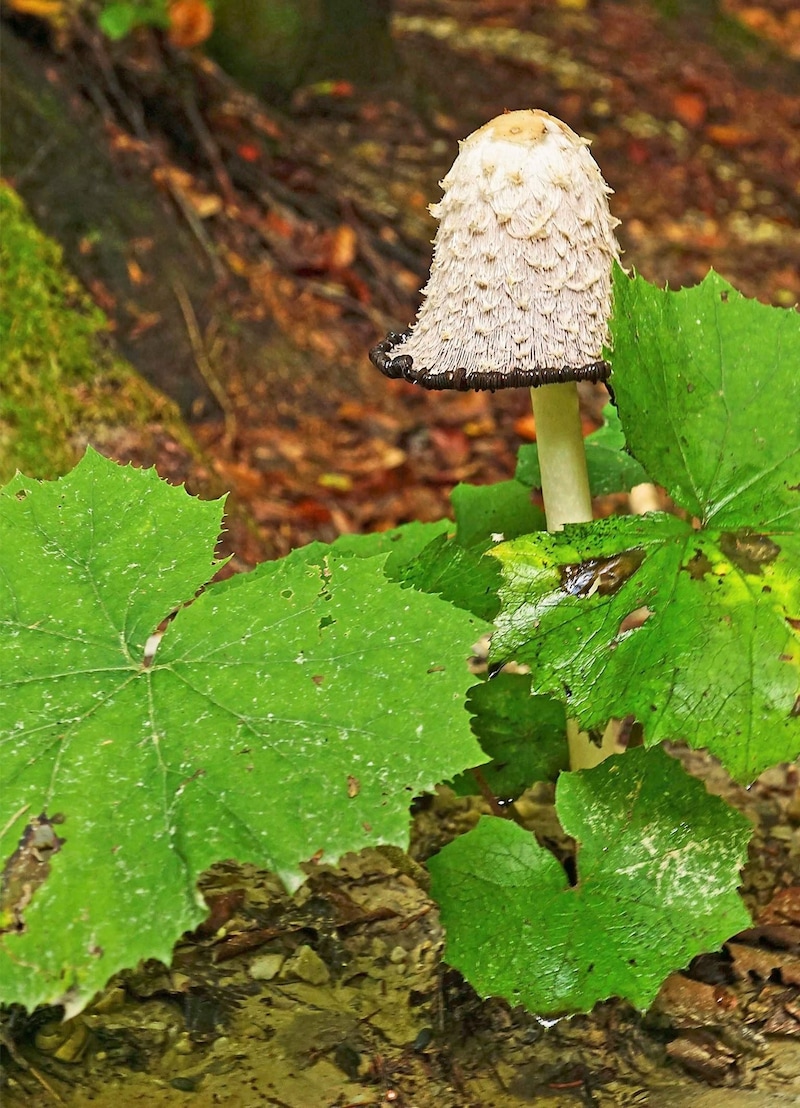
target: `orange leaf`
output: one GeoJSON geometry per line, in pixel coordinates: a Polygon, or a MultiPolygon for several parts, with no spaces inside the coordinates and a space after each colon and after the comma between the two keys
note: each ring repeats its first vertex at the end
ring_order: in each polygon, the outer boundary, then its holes
{"type": "Polygon", "coordinates": [[[191,48],[205,41],[210,35],[213,28],[213,15],[204,0],[172,0],[169,6],[170,25],[168,35],[170,42],[178,48],[191,48]]]}
{"type": "Polygon", "coordinates": [[[60,19],[64,14],[63,10],[64,6],[63,0],[8,0],[8,5],[11,10],[19,13],[40,18],[46,21],[52,21],[60,19]]]}
{"type": "Polygon", "coordinates": [[[517,419],[514,424],[514,430],[517,435],[524,440],[532,442],[536,440],[536,432],[535,423],[532,412],[525,414],[517,419]]]}
{"type": "Polygon", "coordinates": [[[237,147],[237,154],[244,160],[251,163],[257,162],[261,157],[261,152],[259,148],[253,144],[243,143],[237,147]]]}
{"type": "Polygon", "coordinates": [[[702,125],[705,120],[707,109],[707,105],[704,97],[697,93],[689,92],[682,92],[674,96],[672,103],[673,111],[677,119],[687,127],[696,128],[702,125]]]}
{"type": "Polygon", "coordinates": [[[138,263],[133,259],[128,259],[126,263],[129,278],[132,284],[137,285],[141,285],[148,281],[146,277],[138,263]]]}
{"type": "Polygon", "coordinates": [[[357,236],[355,231],[349,224],[340,224],[332,233],[328,253],[328,267],[333,270],[343,269],[351,265],[355,259],[357,248],[357,236]]]}
{"type": "Polygon", "coordinates": [[[709,125],[706,129],[706,135],[714,142],[726,148],[731,148],[754,145],[759,142],[761,137],[757,132],[732,124],[730,125],[709,125]]]}

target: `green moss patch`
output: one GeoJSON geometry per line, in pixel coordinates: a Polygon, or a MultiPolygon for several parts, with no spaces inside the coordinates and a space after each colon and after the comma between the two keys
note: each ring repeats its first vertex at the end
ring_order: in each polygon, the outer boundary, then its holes
{"type": "Polygon", "coordinates": [[[112,355],[105,338],[109,327],[103,314],[64,267],[60,247],[37,229],[16,192],[0,183],[0,450],[0,482],[8,480],[17,469],[36,477],[51,478],[73,467],[95,425],[124,422],[129,428],[155,419],[177,421],[178,417],[170,402],[151,389],[127,364],[112,355]]]}

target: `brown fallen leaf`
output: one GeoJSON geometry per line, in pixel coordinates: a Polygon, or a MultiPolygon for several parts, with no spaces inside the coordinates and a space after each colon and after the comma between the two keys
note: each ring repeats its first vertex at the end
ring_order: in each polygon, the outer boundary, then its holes
{"type": "Polygon", "coordinates": [[[759,924],[781,924],[786,923],[800,925],[800,886],[793,886],[788,888],[779,889],[759,915],[759,924]]]}
{"type": "Polygon", "coordinates": [[[728,942],[725,947],[733,961],[734,970],[741,979],[751,975],[764,981],[768,981],[775,975],[779,975],[781,981],[787,985],[800,985],[800,958],[796,954],[746,945],[740,943],[728,942]]]}
{"type": "Polygon", "coordinates": [[[327,263],[326,268],[332,270],[342,270],[352,265],[356,258],[358,242],[357,235],[353,227],[347,224],[339,224],[331,233],[327,245],[327,263]]]}
{"type": "Polygon", "coordinates": [[[737,1000],[733,992],[724,986],[707,984],[680,973],[673,973],[664,982],[647,1016],[666,1019],[672,1027],[679,1028],[699,1027],[717,1024],[733,1009],[737,1007],[737,1000]]]}

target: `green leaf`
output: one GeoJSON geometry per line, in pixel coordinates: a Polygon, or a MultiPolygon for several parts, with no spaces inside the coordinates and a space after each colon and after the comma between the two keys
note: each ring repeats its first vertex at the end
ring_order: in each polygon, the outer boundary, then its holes
{"type": "Polygon", "coordinates": [[[426,526],[439,528],[439,532],[429,544],[410,557],[413,545],[406,543],[402,562],[387,563],[387,574],[420,591],[435,594],[482,619],[492,620],[499,610],[498,594],[501,577],[497,564],[483,555],[502,537],[509,538],[544,527],[544,514],[530,502],[530,489],[513,480],[486,486],[458,485],[451,495],[456,523],[455,537],[447,536],[448,521],[426,526]]]}
{"type": "Polygon", "coordinates": [[[387,531],[361,535],[355,534],[340,535],[332,544],[315,541],[295,549],[282,559],[260,563],[245,577],[238,575],[228,579],[225,585],[235,587],[244,580],[251,581],[270,576],[282,566],[319,565],[321,559],[331,554],[343,558],[371,558],[380,555],[388,555],[384,561],[384,573],[391,580],[402,580],[405,567],[416,560],[419,554],[436,538],[453,530],[452,520],[443,519],[432,523],[411,522],[387,531]]]}
{"type": "Polygon", "coordinates": [[[113,41],[118,41],[125,37],[138,27],[147,26],[166,28],[169,24],[165,0],[139,1],[122,2],[108,2],[98,16],[98,26],[113,41]]]}
{"type": "Polygon", "coordinates": [[[749,917],[736,891],[752,828],[747,820],[685,773],[680,765],[661,751],[637,749],[609,759],[592,770],[560,776],[555,805],[565,831],[578,841],[577,884],[570,887],[560,863],[527,832],[510,821],[484,817],[475,829],[455,840],[427,863],[447,935],[445,958],[463,973],[482,996],[497,995],[542,1015],[587,1011],[598,1001],[616,995],[643,1009],[651,1003],[666,975],[749,925],[749,917]]]}
{"type": "Polygon", "coordinates": [[[456,541],[464,547],[480,546],[485,549],[490,541],[501,541],[498,535],[508,540],[546,527],[544,512],[531,503],[531,490],[518,480],[510,480],[484,486],[460,484],[453,489],[451,496],[457,526],[456,541]]]}
{"type": "Polygon", "coordinates": [[[615,288],[614,385],[627,441],[650,475],[706,526],[698,528],[667,515],[608,520],[569,528],[557,535],[532,535],[493,549],[503,565],[502,609],[492,647],[494,662],[515,658],[533,667],[536,691],[561,696],[584,727],[601,727],[608,718],[634,713],[642,725],[647,745],[674,737],[711,750],[739,780],[749,781],[772,763],[793,759],[800,750],[800,411],[797,401],[797,367],[800,362],[800,315],[745,300],[713,273],[696,289],[668,292],[618,273],[615,288]]]}
{"type": "Polygon", "coordinates": [[[399,580],[404,567],[415,559],[424,548],[440,535],[445,535],[453,530],[453,522],[447,518],[434,522],[424,523],[416,521],[409,522],[391,530],[364,535],[343,535],[336,539],[330,548],[340,556],[372,557],[381,554],[388,555],[385,564],[386,575],[393,580],[399,580]]]}
{"type": "Polygon", "coordinates": [[[328,551],[311,561],[279,563],[267,574],[210,587],[187,607],[181,607],[211,575],[222,506],[194,500],[149,472],[119,467],[90,451],[70,475],[49,485],[18,479],[0,496],[0,781],[5,813],[0,857],[6,861],[0,946],[0,1000],[25,1004],[62,1003],[75,1012],[118,970],[148,956],[168,961],[173,942],[204,915],[195,880],[215,860],[233,857],[273,868],[292,886],[301,881],[300,863],[313,856],[330,860],[373,843],[407,844],[409,799],[482,758],[462,706],[472,678],[464,661],[484,625],[437,599],[385,580],[382,557],[344,561],[328,551]],[[42,816],[53,822],[61,846],[31,884],[33,896],[16,895],[25,863],[20,843],[35,832],[42,816]],[[151,631],[178,608],[150,664],[143,651],[151,631]]]}
{"type": "Polygon", "coordinates": [[[712,271],[699,286],[675,292],[659,289],[638,277],[629,279],[618,269],[615,284],[615,308],[612,322],[613,350],[613,386],[628,447],[654,480],[665,487],[674,500],[691,514],[717,529],[797,530],[800,523],[800,403],[797,396],[800,361],[800,314],[747,299],[712,271]]]}
{"type": "Polygon", "coordinates": [[[606,719],[633,714],[641,722],[647,746],[673,737],[712,751],[738,780],[747,781],[774,763],[792,759],[800,750],[800,720],[796,706],[800,681],[800,573],[800,536],[771,536],[748,532],[704,533],[667,514],[642,517],[612,517],[592,524],[569,527],[561,534],[529,536],[494,549],[503,566],[502,610],[492,642],[492,659],[498,662],[514,658],[531,666],[536,691],[565,698],[569,711],[585,729],[605,726],[606,719]]]}
{"type": "MultiPolygon", "coordinates": [[[[467,702],[467,710],[473,715],[472,728],[485,753],[491,760],[480,767],[484,778],[495,796],[501,799],[514,799],[536,781],[554,781],[560,772],[569,767],[566,740],[566,714],[563,704],[548,697],[531,695],[531,675],[501,673],[471,688],[467,702]]],[[[474,776],[466,772],[450,783],[458,795],[473,795],[479,791],[474,776]]]]}
{"type": "MultiPolygon", "coordinates": [[[[628,491],[638,484],[647,482],[649,478],[639,462],[626,451],[625,438],[616,408],[610,403],[603,408],[604,424],[584,439],[590,488],[593,497],[628,491]]],[[[522,446],[518,453],[518,462],[515,476],[517,481],[533,488],[541,488],[541,479],[538,457],[538,448],[535,443],[522,446]]]]}
{"type": "Polygon", "coordinates": [[[481,620],[491,621],[500,610],[499,593],[501,577],[498,565],[493,559],[484,557],[485,550],[490,546],[465,548],[453,539],[442,534],[434,540],[412,561],[403,568],[399,579],[416,590],[437,595],[456,607],[471,613],[481,620]]]}

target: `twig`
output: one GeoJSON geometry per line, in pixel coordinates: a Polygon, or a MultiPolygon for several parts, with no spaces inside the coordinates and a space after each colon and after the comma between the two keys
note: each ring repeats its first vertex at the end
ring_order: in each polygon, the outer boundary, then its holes
{"type": "Polygon", "coordinates": [[[116,101],[119,110],[134,134],[140,141],[149,144],[152,140],[144,121],[144,115],[140,107],[133,102],[124,91],[104,48],[97,34],[85,26],[81,21],[77,25],[80,38],[89,48],[109,89],[116,101]]]}
{"type": "Polygon", "coordinates": [[[219,280],[227,278],[227,272],[217,253],[215,245],[204,229],[201,222],[179,188],[172,183],[168,173],[163,181],[166,187],[204,251],[208,257],[215,277],[219,280]]]}
{"type": "Polygon", "coordinates": [[[184,109],[211,167],[224,200],[226,204],[230,205],[234,203],[236,198],[235,191],[229,174],[222,160],[219,147],[213,138],[188,88],[184,87],[182,91],[182,98],[184,109]]]}
{"type": "Polygon", "coordinates": [[[308,279],[305,284],[306,288],[316,296],[330,301],[366,319],[378,329],[384,327],[386,318],[385,314],[363,303],[344,291],[316,279],[308,279]]]}
{"type": "Polygon", "coordinates": [[[4,1031],[0,1031],[0,1040],[14,1062],[22,1071],[30,1074],[60,1106],[66,1103],[38,1070],[32,1065],[27,1060],[17,1049],[12,1039],[4,1031]]]}
{"type": "Polygon", "coordinates": [[[488,805],[493,815],[502,818],[509,818],[509,812],[503,809],[487,782],[480,768],[472,768],[470,772],[474,778],[478,786],[481,795],[488,805]]]}
{"type": "Polygon", "coordinates": [[[225,430],[224,437],[225,445],[230,445],[236,436],[237,428],[236,415],[230,400],[208,357],[205,345],[192,304],[184,288],[177,280],[172,280],[172,287],[182,312],[198,370],[223,413],[225,430]]]}
{"type": "Polygon", "coordinates": [[[55,135],[50,135],[36,150],[23,168],[15,175],[14,180],[15,187],[19,189],[22,183],[31,177],[42,161],[51,151],[56,144],[57,140],[55,135]]]}

